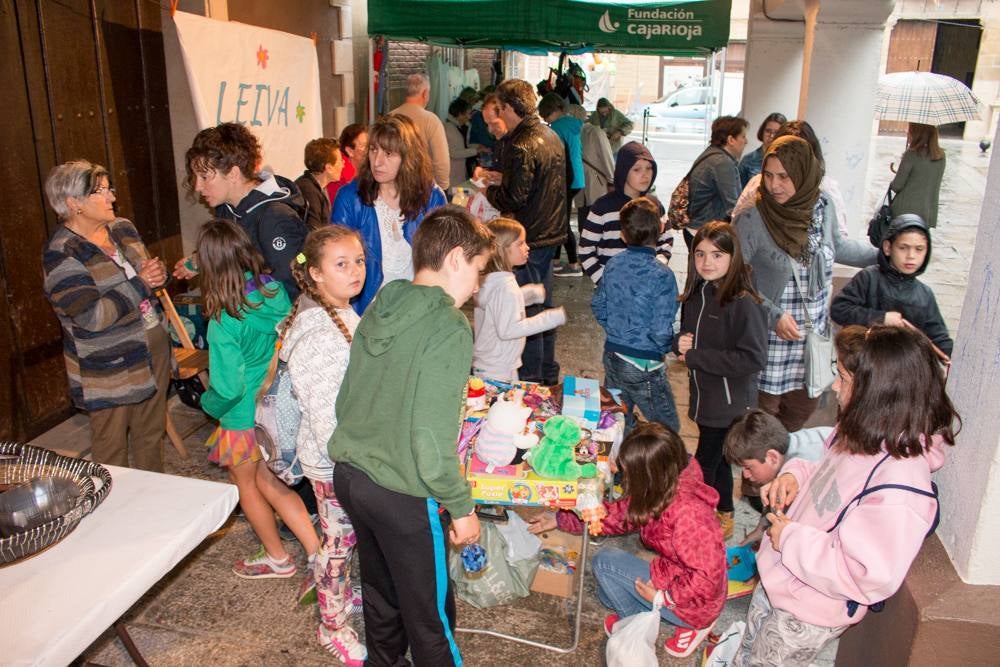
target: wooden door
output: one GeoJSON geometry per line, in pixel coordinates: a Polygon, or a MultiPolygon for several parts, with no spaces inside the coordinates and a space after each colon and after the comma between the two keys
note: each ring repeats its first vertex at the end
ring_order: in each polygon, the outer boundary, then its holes
{"type": "Polygon", "coordinates": [[[42,291],[41,251],[59,223],[44,197],[43,184],[51,167],[72,158],[84,158],[107,167],[118,192],[117,213],[134,221],[151,251],[166,258],[179,255],[180,239],[158,5],[141,0],[0,0],[0,79],[6,92],[5,121],[0,127],[4,155],[0,161],[0,177],[7,187],[5,213],[0,219],[0,366],[5,371],[0,386],[0,438],[30,438],[71,414],[62,355],[61,329],[42,291]]]}
{"type": "MultiPolygon", "coordinates": [[[[892,30],[886,68],[886,73],[913,71],[931,71],[937,32],[937,23],[929,21],[900,20],[892,30]]],[[[897,134],[906,135],[908,123],[895,121],[880,121],[879,134],[897,134]]]]}

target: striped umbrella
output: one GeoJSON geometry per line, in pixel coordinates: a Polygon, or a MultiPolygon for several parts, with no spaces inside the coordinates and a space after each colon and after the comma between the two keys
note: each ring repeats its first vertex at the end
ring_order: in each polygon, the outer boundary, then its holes
{"type": "Polygon", "coordinates": [[[949,123],[980,119],[980,102],[968,87],[952,77],[928,72],[898,72],[882,75],[879,80],[875,112],[879,119],[919,123],[936,126],[949,123]]]}

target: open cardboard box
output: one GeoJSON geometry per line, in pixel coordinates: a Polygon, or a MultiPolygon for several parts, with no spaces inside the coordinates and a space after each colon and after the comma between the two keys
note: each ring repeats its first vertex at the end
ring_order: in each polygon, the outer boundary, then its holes
{"type": "MultiPolygon", "coordinates": [[[[530,588],[531,591],[567,598],[574,597],[578,584],[577,576],[580,576],[583,564],[579,562],[579,554],[581,546],[581,537],[558,530],[552,530],[540,535],[543,548],[563,549],[569,559],[576,561],[577,565],[574,574],[562,574],[547,570],[541,566],[537,569],[535,577],[530,588]]],[[[543,508],[529,507],[516,507],[512,510],[516,512],[527,522],[537,514],[547,511],[543,508]]]]}

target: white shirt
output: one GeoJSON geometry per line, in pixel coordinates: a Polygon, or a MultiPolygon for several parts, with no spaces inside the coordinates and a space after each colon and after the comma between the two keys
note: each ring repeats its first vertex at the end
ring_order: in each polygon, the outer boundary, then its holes
{"type": "Polygon", "coordinates": [[[383,274],[383,285],[398,279],[412,280],[413,275],[412,248],[405,238],[403,232],[404,219],[399,209],[392,209],[380,196],[375,201],[374,206],[378,223],[382,249],[381,261],[383,274]]]}

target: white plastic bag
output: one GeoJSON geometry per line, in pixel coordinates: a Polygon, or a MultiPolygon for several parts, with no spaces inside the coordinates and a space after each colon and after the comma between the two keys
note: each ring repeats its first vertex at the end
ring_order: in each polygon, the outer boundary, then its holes
{"type": "Polygon", "coordinates": [[[720,636],[720,640],[712,649],[711,653],[703,664],[703,667],[731,667],[734,661],[746,628],[746,623],[742,621],[738,621],[731,624],[727,630],[720,636]]]}
{"type": "Polygon", "coordinates": [[[661,619],[660,610],[663,604],[663,591],[658,591],[653,602],[653,610],[646,612],[641,612],[620,620],[614,626],[606,647],[606,659],[608,667],[658,667],[656,652],[656,643],[659,632],[661,619]]]}

